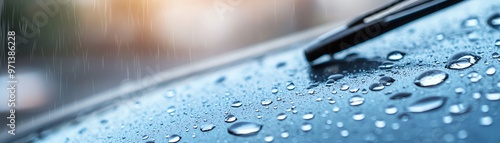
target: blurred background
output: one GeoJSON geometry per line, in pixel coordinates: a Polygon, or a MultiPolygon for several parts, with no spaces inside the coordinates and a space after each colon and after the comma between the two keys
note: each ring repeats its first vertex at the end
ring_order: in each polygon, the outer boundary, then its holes
{"type": "MultiPolygon", "coordinates": [[[[64,109],[64,107],[103,91],[112,89],[124,83],[136,81],[159,72],[227,53],[236,50],[322,25],[346,21],[389,2],[389,0],[246,0],[86,0],[33,0],[29,1],[11,0],[0,0],[3,4],[0,23],[2,27],[1,44],[6,46],[6,30],[15,30],[17,38],[16,73],[18,80],[17,110],[18,124],[30,124],[35,116],[64,109]]],[[[1,50],[1,64],[0,80],[7,81],[6,47],[1,50]]],[[[8,104],[1,104],[0,109],[1,116],[7,116],[8,104]]],[[[7,103],[7,90],[0,93],[0,99],[2,103],[7,103]]],[[[6,82],[0,82],[3,87],[7,86],[6,82]]],[[[0,120],[1,125],[7,120],[0,120]]]]}

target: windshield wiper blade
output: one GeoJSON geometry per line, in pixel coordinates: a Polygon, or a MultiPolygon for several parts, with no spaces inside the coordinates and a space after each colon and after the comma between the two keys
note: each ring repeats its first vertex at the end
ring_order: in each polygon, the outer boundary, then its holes
{"type": "Polygon", "coordinates": [[[306,45],[305,54],[306,60],[311,63],[320,57],[326,54],[332,55],[338,52],[371,39],[412,21],[463,1],[464,0],[420,0],[410,1],[398,0],[380,8],[356,18],[340,29],[335,29],[320,36],[306,45]],[[390,9],[399,6],[400,6],[398,9],[390,9]],[[401,6],[403,2],[407,5],[401,6]],[[382,16],[378,15],[382,13],[382,16]],[[376,16],[379,17],[372,18],[376,16]]]}

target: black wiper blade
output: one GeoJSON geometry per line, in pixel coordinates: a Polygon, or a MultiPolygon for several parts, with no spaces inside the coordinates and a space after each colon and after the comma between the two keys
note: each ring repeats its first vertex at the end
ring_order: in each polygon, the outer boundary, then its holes
{"type": "Polygon", "coordinates": [[[379,18],[369,21],[365,21],[366,19],[391,8],[399,4],[407,1],[398,0],[398,1],[389,4],[357,18],[350,22],[340,30],[336,29],[326,33],[306,45],[305,54],[306,60],[310,63],[322,56],[326,54],[332,55],[338,52],[371,39],[405,24],[427,15],[448,7],[463,1],[464,0],[417,0],[392,12],[387,13],[379,18]]]}

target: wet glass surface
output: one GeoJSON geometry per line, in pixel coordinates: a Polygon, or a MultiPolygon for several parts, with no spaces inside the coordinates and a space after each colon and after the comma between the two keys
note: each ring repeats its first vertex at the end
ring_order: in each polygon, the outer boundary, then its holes
{"type": "Polygon", "coordinates": [[[497,20],[500,9],[500,3],[491,1],[468,1],[423,18],[335,55],[335,60],[310,67],[304,58],[301,44],[295,45],[284,51],[273,53],[229,67],[192,77],[167,85],[144,91],[138,96],[117,101],[108,108],[86,115],[43,132],[31,140],[43,142],[116,142],[326,142],[498,142],[500,128],[498,110],[500,106],[500,77],[496,71],[500,66],[499,45],[500,33],[497,20]]]}

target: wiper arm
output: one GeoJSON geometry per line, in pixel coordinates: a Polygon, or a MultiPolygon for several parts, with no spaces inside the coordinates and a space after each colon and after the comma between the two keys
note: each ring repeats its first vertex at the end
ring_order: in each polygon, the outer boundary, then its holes
{"type": "Polygon", "coordinates": [[[393,29],[432,13],[448,7],[463,1],[464,0],[418,0],[410,1],[398,0],[380,8],[356,18],[341,29],[335,29],[324,34],[306,45],[305,54],[306,60],[311,63],[320,57],[326,54],[332,55],[340,51],[351,47],[378,36],[393,29]],[[395,9],[390,9],[399,6],[399,8],[395,9]],[[405,6],[401,6],[404,2],[405,6]],[[372,18],[376,16],[379,17],[372,18]],[[369,20],[371,18],[374,20],[369,20]]]}

